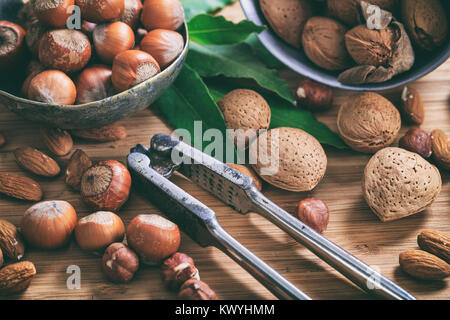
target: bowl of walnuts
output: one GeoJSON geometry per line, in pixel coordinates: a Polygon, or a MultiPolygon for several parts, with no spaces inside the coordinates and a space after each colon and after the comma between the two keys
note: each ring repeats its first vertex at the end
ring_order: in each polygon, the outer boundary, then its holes
{"type": "Polygon", "coordinates": [[[264,0],[240,0],[242,7],[248,19],[259,25],[265,25],[269,28],[258,36],[262,43],[276,58],[288,67],[302,75],[332,87],[357,91],[372,91],[389,89],[401,86],[420,78],[432,71],[447,60],[450,56],[449,18],[450,2],[438,0],[280,0],[276,1],[264,0]]]}
{"type": "Polygon", "coordinates": [[[27,119],[63,129],[84,129],[103,126],[117,121],[149,106],[172,84],[182,69],[188,50],[188,35],[183,8],[179,0],[99,0],[95,1],[81,0],[0,0],[0,104],[27,119]]]}

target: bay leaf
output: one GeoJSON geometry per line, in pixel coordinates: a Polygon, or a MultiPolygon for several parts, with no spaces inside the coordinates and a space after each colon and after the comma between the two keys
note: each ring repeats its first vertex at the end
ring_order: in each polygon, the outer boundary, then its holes
{"type": "Polygon", "coordinates": [[[240,43],[247,39],[252,33],[256,32],[258,33],[266,29],[265,27],[257,26],[252,22],[247,20],[243,20],[237,24],[227,20],[222,16],[214,16],[207,14],[200,14],[191,19],[188,24],[189,34],[191,40],[201,44],[212,45],[227,45],[240,43]]]}

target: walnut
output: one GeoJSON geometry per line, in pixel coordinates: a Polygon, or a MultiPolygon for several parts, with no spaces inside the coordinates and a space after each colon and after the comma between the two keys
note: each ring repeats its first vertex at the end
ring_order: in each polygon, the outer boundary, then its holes
{"type": "Polygon", "coordinates": [[[314,17],[309,19],[305,26],[302,37],[302,42],[305,53],[312,62],[321,67],[328,70],[342,70],[347,68],[352,65],[352,63],[344,44],[344,36],[347,31],[346,27],[337,21],[326,17],[314,17]]]}
{"type": "Polygon", "coordinates": [[[403,0],[401,8],[403,21],[406,29],[415,44],[424,50],[431,51],[444,44],[447,37],[448,29],[448,23],[445,10],[439,0],[403,0]]]}

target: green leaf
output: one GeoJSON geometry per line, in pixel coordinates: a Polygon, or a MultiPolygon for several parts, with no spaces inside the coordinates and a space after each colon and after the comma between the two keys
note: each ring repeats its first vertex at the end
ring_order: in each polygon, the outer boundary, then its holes
{"type": "Polygon", "coordinates": [[[196,15],[215,11],[235,2],[237,0],[181,0],[185,11],[186,21],[188,21],[196,15]]]}
{"type": "Polygon", "coordinates": [[[203,77],[213,77],[222,75],[228,78],[238,78],[253,79],[260,86],[275,93],[289,102],[294,103],[294,97],[286,81],[280,78],[276,70],[269,69],[253,55],[249,46],[244,43],[231,46],[208,46],[202,45],[192,42],[190,45],[190,50],[187,59],[187,63],[199,73],[203,77]]]}
{"type": "Polygon", "coordinates": [[[212,45],[225,45],[236,44],[241,42],[248,38],[251,33],[264,31],[266,28],[255,25],[252,21],[244,20],[236,24],[227,20],[222,16],[213,16],[206,14],[202,14],[196,16],[190,20],[188,24],[189,34],[191,40],[201,44],[212,45]]]}
{"type": "MultiPolygon", "coordinates": [[[[235,156],[234,144],[226,132],[227,128],[222,114],[217,106],[208,89],[197,72],[187,65],[185,65],[180,74],[171,87],[159,98],[155,104],[158,109],[165,117],[170,125],[176,129],[185,129],[189,132],[191,139],[188,143],[203,151],[212,141],[204,141],[204,133],[209,129],[219,130],[226,139],[222,141],[223,145],[221,152],[226,152],[226,146],[228,145],[233,156],[235,156]],[[196,121],[201,121],[201,128],[199,127],[200,123],[195,124],[196,121]]],[[[212,154],[222,161],[225,159],[219,154],[212,154]]]]}
{"type": "Polygon", "coordinates": [[[338,135],[332,131],[324,124],[315,119],[311,112],[299,108],[276,95],[270,92],[253,87],[241,82],[231,81],[221,78],[209,78],[204,80],[208,87],[212,97],[217,101],[230,91],[240,88],[245,88],[255,90],[261,94],[266,100],[270,106],[271,110],[271,128],[286,127],[298,128],[304,130],[316,138],[320,143],[330,145],[340,149],[349,149],[338,135]]]}
{"type": "Polygon", "coordinates": [[[250,46],[251,49],[253,54],[257,56],[267,67],[275,69],[280,69],[285,67],[286,66],[282,63],[269,52],[261,42],[258,37],[254,34],[253,34],[249,36],[249,37],[245,42],[246,44],[250,46]]]}

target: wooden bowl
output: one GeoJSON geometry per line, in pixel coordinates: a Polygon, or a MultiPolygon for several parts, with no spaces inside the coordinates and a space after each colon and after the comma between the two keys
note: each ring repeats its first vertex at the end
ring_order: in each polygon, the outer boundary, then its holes
{"type": "MultiPolygon", "coordinates": [[[[431,72],[447,60],[450,56],[450,35],[448,36],[447,43],[437,50],[431,53],[424,53],[416,51],[416,61],[413,67],[408,71],[398,75],[388,81],[381,83],[375,83],[360,85],[347,85],[338,81],[339,72],[333,72],[322,69],[310,61],[304,53],[302,49],[296,49],[279,38],[270,28],[258,35],[261,42],[275,57],[292,70],[306,77],[329,86],[342,89],[357,91],[376,91],[390,89],[405,85],[422,77],[431,72]]],[[[269,25],[260,9],[258,0],[240,0],[241,5],[247,18],[257,25],[269,25]]],[[[450,1],[442,1],[449,13],[450,1]]]]}
{"type": "MultiPolygon", "coordinates": [[[[64,129],[84,129],[103,126],[115,122],[132,114],[148,107],[159,98],[162,93],[171,85],[179,74],[184,64],[188,50],[188,33],[187,26],[185,23],[180,32],[185,40],[185,46],[181,54],[170,66],[154,77],[128,90],[102,100],[85,104],[68,106],[43,103],[25,99],[20,97],[20,89],[24,79],[24,72],[16,70],[10,74],[0,74],[0,105],[4,105],[10,110],[29,120],[64,129]]],[[[14,21],[18,11],[23,5],[23,0],[0,0],[0,20],[14,21]]]]}

